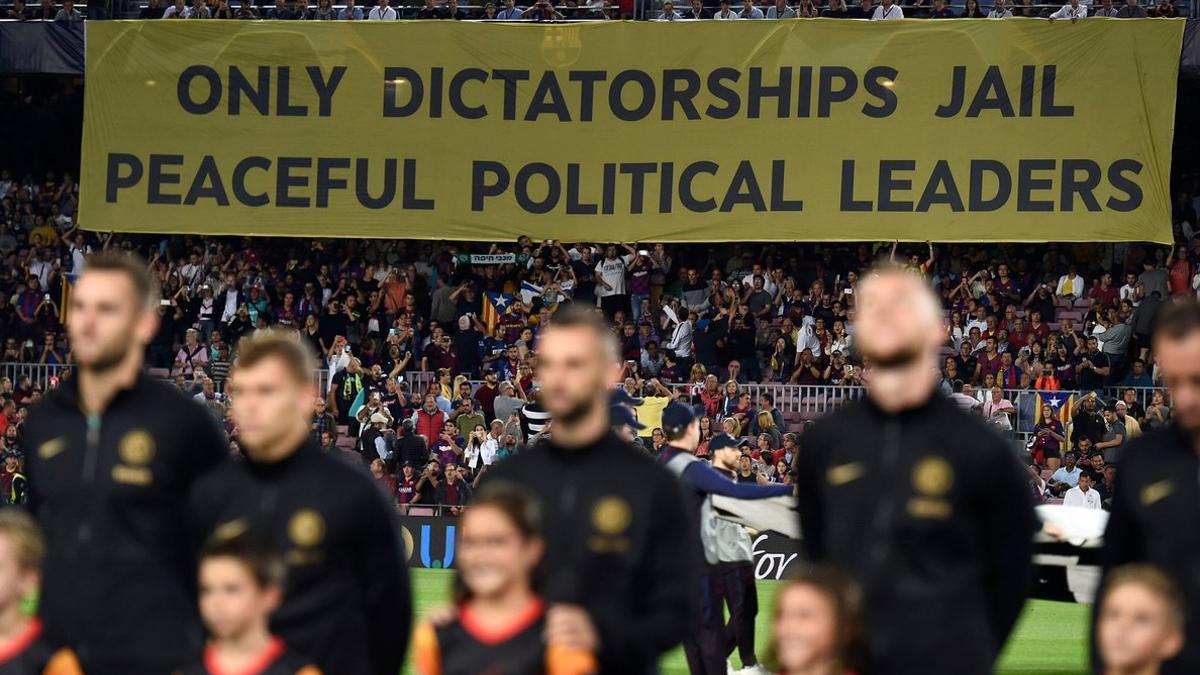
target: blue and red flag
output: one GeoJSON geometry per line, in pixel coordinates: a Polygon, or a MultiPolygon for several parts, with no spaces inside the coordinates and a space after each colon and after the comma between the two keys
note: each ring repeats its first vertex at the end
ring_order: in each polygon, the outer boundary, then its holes
{"type": "Polygon", "coordinates": [[[494,335],[496,328],[499,323],[500,316],[506,312],[515,299],[515,295],[493,292],[484,292],[482,300],[481,321],[485,327],[488,335],[494,335]]]}

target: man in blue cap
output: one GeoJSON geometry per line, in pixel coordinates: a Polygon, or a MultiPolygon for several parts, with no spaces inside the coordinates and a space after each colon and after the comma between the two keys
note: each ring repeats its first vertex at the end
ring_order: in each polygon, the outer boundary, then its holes
{"type": "Polygon", "coordinates": [[[614,432],[622,440],[642,451],[646,450],[645,446],[639,442],[638,431],[647,428],[637,420],[637,416],[631,408],[625,405],[611,405],[610,410],[610,423],[614,432]]]}
{"type": "MultiPolygon", "coordinates": [[[[660,458],[671,472],[678,476],[687,496],[699,514],[701,546],[705,564],[702,568],[701,585],[702,608],[701,625],[683,641],[691,675],[722,675],[727,672],[726,658],[732,650],[737,633],[748,622],[752,627],[757,608],[757,596],[747,597],[744,581],[739,576],[739,569],[752,559],[750,536],[741,525],[718,517],[712,506],[711,495],[722,495],[738,499],[763,499],[792,494],[792,486],[737,483],[694,455],[700,436],[698,419],[690,406],[674,401],[663,410],[662,427],[667,443],[660,458]],[[733,631],[726,631],[724,617],[724,602],[731,600],[733,631]]],[[[720,433],[709,441],[709,451],[725,462],[736,462],[735,458],[722,455],[741,455],[737,439],[720,433]]],[[[742,653],[745,672],[759,672],[754,654],[742,653]]]]}

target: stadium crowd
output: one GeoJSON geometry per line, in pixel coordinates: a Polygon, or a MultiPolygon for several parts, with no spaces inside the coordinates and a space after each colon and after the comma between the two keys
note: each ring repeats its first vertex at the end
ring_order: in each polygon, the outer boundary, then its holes
{"type": "MultiPolygon", "coordinates": [[[[758,0],[708,2],[692,0],[685,9],[683,0],[654,3],[643,0],[597,0],[593,2],[539,0],[527,7],[518,5],[512,0],[490,1],[465,7],[456,0],[426,0],[421,7],[392,6],[390,0],[366,1],[346,0],[337,6],[330,0],[318,0],[315,8],[306,0],[284,0],[243,2],[235,7],[229,0],[148,0],[147,5],[133,8],[128,16],[143,19],[266,19],[289,20],[395,20],[401,18],[427,19],[529,21],[628,19],[632,18],[662,20],[836,18],[882,20],[906,18],[988,18],[999,19],[1019,17],[1078,20],[1090,15],[1121,18],[1174,17],[1181,15],[1172,0],[1159,0],[1143,3],[1139,0],[1100,0],[1096,3],[1069,0],[1061,7],[1032,0],[994,0],[989,4],[968,0],[958,7],[945,0],[908,0],[896,4],[892,0],[849,2],[845,0],[758,0]]],[[[25,0],[13,0],[11,8],[0,8],[0,19],[80,21],[86,17],[73,0],[42,0],[37,7],[27,6],[25,0]]],[[[124,10],[110,1],[111,12],[119,16],[124,10]]]]}
{"type": "Polygon", "coordinates": [[[62,332],[71,279],[92,251],[113,248],[140,252],[149,262],[163,290],[160,331],[149,348],[148,364],[226,419],[223,387],[240,337],[269,326],[296,329],[325,361],[321,382],[325,397],[314,412],[312,432],[324,447],[359,455],[400,500],[460,506],[485,467],[510,454],[539,430],[534,374],[539,331],[559,303],[571,301],[597,306],[620,337],[626,393],[639,399],[640,441],[650,453],[665,444],[658,419],[670,400],[684,400],[701,412],[702,457],[709,438],[724,431],[746,440],[743,480],[787,482],[803,420],[780,413],[768,389],[749,390],[752,383],[853,387],[861,384],[863,364],[854,349],[855,284],[862,269],[889,256],[928,278],[942,297],[950,332],[944,351],[942,389],[961,404],[1007,430],[1016,422],[1015,392],[1041,392],[1046,402],[1028,446],[1048,479],[1038,493],[1060,497],[1079,482],[1076,465],[1091,467],[1103,493],[1105,467],[1114,462],[1124,441],[1171,419],[1170,402],[1159,392],[1148,340],[1152,316],[1167,299],[1200,290],[1200,249],[1193,228],[1197,205],[1185,194],[1177,202],[1177,246],[1083,244],[1042,246],[881,244],[760,246],[746,245],[587,244],[529,240],[488,244],[394,240],[314,240],[99,234],[77,229],[77,185],[71,175],[50,172],[40,179],[3,170],[0,174],[0,359],[9,373],[0,383],[0,433],[5,451],[19,458],[21,425],[28,405],[70,373],[71,349],[62,332]],[[43,364],[57,376],[37,378],[15,364],[43,364]]]}

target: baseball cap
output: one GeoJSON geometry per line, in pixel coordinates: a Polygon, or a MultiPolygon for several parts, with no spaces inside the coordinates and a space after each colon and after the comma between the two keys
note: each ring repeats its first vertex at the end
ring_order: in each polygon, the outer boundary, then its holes
{"type": "Polygon", "coordinates": [[[370,423],[374,424],[378,423],[385,424],[389,421],[387,417],[380,413],[375,413],[370,416],[370,423]]]}
{"type": "Polygon", "coordinates": [[[610,405],[615,406],[619,405],[632,406],[638,406],[643,404],[644,399],[635,397],[631,395],[622,387],[618,387],[611,392],[610,399],[610,405]]]}
{"type": "Polygon", "coordinates": [[[647,428],[639,422],[631,409],[624,405],[614,405],[610,407],[610,422],[612,426],[618,426],[627,425],[635,429],[640,430],[647,428]]]}
{"type": "Polygon", "coordinates": [[[672,402],[664,408],[662,415],[662,427],[664,432],[670,437],[674,437],[679,435],[696,419],[694,411],[691,406],[676,402],[672,402]]]}
{"type": "Polygon", "coordinates": [[[727,433],[721,433],[712,437],[709,441],[708,447],[710,452],[730,448],[737,449],[743,444],[741,439],[732,436],[727,433]]]}

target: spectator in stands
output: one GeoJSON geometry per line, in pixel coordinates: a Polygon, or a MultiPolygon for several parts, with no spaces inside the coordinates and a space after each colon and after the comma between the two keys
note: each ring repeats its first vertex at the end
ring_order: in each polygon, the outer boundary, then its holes
{"type": "Polygon", "coordinates": [[[933,0],[933,5],[928,17],[932,19],[951,18],[956,18],[954,12],[945,4],[945,0],[933,0]]]}
{"type": "Polygon", "coordinates": [[[1033,443],[1030,449],[1036,464],[1054,471],[1058,470],[1062,457],[1062,451],[1066,443],[1066,434],[1062,422],[1055,416],[1053,408],[1049,405],[1042,405],[1042,412],[1034,433],[1033,443]]]}
{"type": "Polygon", "coordinates": [[[441,18],[455,20],[464,20],[469,18],[466,10],[459,8],[458,5],[457,0],[448,0],[448,4],[446,9],[441,18]]]}
{"type": "Polygon", "coordinates": [[[312,16],[313,19],[318,20],[337,20],[337,12],[332,5],[331,0],[318,0],[318,6],[312,16]]]}
{"type": "Polygon", "coordinates": [[[1101,5],[1099,9],[1095,10],[1095,16],[1108,17],[1118,17],[1119,10],[1114,5],[1113,0],[1101,0],[1101,5]]]}
{"type": "Polygon", "coordinates": [[[1090,469],[1080,472],[1076,485],[1065,491],[1063,505],[1089,509],[1100,510],[1102,498],[1099,492],[1092,488],[1094,474],[1090,469]]]}
{"type": "MultiPolygon", "coordinates": [[[[658,18],[661,21],[675,21],[683,18],[679,13],[674,10],[673,4],[670,0],[666,0],[663,4],[663,8],[658,18]]],[[[640,305],[636,299],[633,306],[634,321],[637,321],[640,305]]]]}
{"type": "Polygon", "coordinates": [[[1095,391],[1100,389],[1105,383],[1111,371],[1109,356],[1100,351],[1099,342],[1095,334],[1086,339],[1086,350],[1075,367],[1077,385],[1084,391],[1095,391]]]}
{"type": "Polygon", "coordinates": [[[312,436],[314,440],[318,440],[325,434],[329,434],[335,443],[338,435],[337,426],[337,422],[334,416],[328,412],[326,401],[322,398],[318,398],[316,402],[311,427],[312,436]]]}
{"type": "Polygon", "coordinates": [[[338,13],[338,20],[363,20],[363,13],[361,7],[356,6],[355,0],[345,0],[345,6],[338,13]]]}
{"type": "Polygon", "coordinates": [[[782,19],[795,18],[797,13],[787,4],[787,0],[776,0],[775,4],[767,10],[766,19],[782,19]]]}
{"type": "Polygon", "coordinates": [[[205,0],[193,0],[193,4],[190,8],[187,18],[190,19],[209,19],[213,17],[211,11],[205,3],[205,0]]]}
{"type": "Polygon", "coordinates": [[[701,0],[691,0],[690,8],[683,13],[683,18],[695,20],[712,19],[712,12],[704,7],[701,0]]]}
{"type": "MultiPolygon", "coordinates": [[[[260,17],[258,10],[252,3],[247,0],[241,0],[238,10],[234,18],[245,20],[258,20],[260,17]]],[[[222,316],[222,321],[232,320],[237,311],[237,308],[240,303],[236,302],[238,292],[235,286],[231,285],[222,291],[220,300],[224,301],[227,297],[232,296],[234,303],[230,311],[230,314],[222,316]]],[[[319,350],[318,353],[323,353],[323,350],[319,350]]]]}
{"type": "MultiPolygon", "coordinates": [[[[214,19],[234,19],[234,13],[230,7],[227,0],[218,0],[217,8],[212,15],[214,19]]],[[[207,303],[207,308],[210,318],[213,304],[211,287],[205,286],[202,289],[202,302],[207,303]],[[207,296],[204,295],[207,290],[207,296]]],[[[211,331],[212,319],[206,319],[207,323],[205,330],[211,331]]]]}
{"type": "MultiPolygon", "coordinates": [[[[1146,10],[1139,5],[1138,0],[1126,0],[1126,4],[1119,11],[1117,15],[1120,18],[1145,18],[1148,16],[1146,10]]],[[[1148,268],[1154,268],[1154,263],[1148,260],[1146,264],[1148,268]]],[[[1164,293],[1163,297],[1165,297],[1165,288],[1163,288],[1164,293]]]]}
{"type": "Polygon", "coordinates": [[[991,10],[988,14],[988,19],[1008,19],[1013,18],[1013,13],[1008,7],[1004,6],[1004,0],[995,0],[995,4],[991,6],[991,10]]]}
{"type": "Polygon", "coordinates": [[[760,9],[754,5],[753,0],[743,0],[743,6],[738,15],[740,19],[764,19],[764,14],[761,9],[760,9]]]}
{"type": "Polygon", "coordinates": [[[163,18],[165,10],[160,4],[159,0],[148,0],[147,6],[142,8],[139,13],[139,19],[146,20],[163,18]]]}
{"type": "Polygon", "coordinates": [[[496,19],[508,21],[519,20],[523,18],[523,10],[522,10],[516,6],[514,0],[504,0],[504,9],[498,12],[496,16],[496,19]]]}
{"type": "Polygon", "coordinates": [[[847,18],[849,14],[845,0],[830,0],[828,7],[821,11],[821,16],[828,18],[847,18]]]}
{"type": "MultiPolygon", "coordinates": [[[[1052,22],[1057,19],[1068,19],[1073,23],[1082,18],[1086,18],[1087,14],[1087,7],[1079,2],[1079,0],[1070,0],[1068,4],[1063,5],[1060,9],[1051,14],[1048,18],[1052,22]]],[[[1111,275],[1106,275],[1111,282],[1111,275]]]]}
{"type": "Polygon", "coordinates": [[[41,0],[40,6],[33,14],[32,19],[38,20],[49,21],[54,20],[57,13],[52,0],[41,0]]]}
{"type": "MultiPolygon", "coordinates": [[[[397,11],[390,7],[390,0],[379,0],[377,5],[370,10],[366,20],[376,21],[381,20],[397,20],[397,11]]],[[[432,0],[428,0],[427,6],[432,3],[432,0]]],[[[419,16],[418,18],[424,18],[419,16]]]]}
{"type": "MultiPolygon", "coordinates": [[[[1086,290],[1086,282],[1078,273],[1077,267],[1073,264],[1068,267],[1068,272],[1060,277],[1055,291],[1055,295],[1065,300],[1074,301],[1075,298],[1082,297],[1086,290]]],[[[998,6],[1002,6],[1002,0],[997,0],[998,6]]]]}
{"type": "Polygon", "coordinates": [[[1113,464],[1118,464],[1121,446],[1128,440],[1128,433],[1124,425],[1118,417],[1115,404],[1105,406],[1103,415],[1105,426],[1105,430],[1101,440],[1095,443],[1095,448],[1103,453],[1105,460],[1113,464]]]}
{"type": "MultiPolygon", "coordinates": [[[[872,20],[887,20],[900,19],[904,18],[904,13],[900,6],[893,3],[892,0],[882,0],[881,4],[876,7],[871,17],[872,20]]],[[[996,0],[1001,3],[1004,0],[996,0]]]]}
{"type": "Polygon", "coordinates": [[[730,10],[730,0],[720,0],[720,9],[713,14],[713,18],[722,22],[728,22],[728,20],[740,19],[737,12],[730,10]]]}
{"type": "Polygon", "coordinates": [[[1154,431],[1166,428],[1169,424],[1172,417],[1172,412],[1169,406],[1165,402],[1164,394],[1161,390],[1157,390],[1152,395],[1150,405],[1146,407],[1145,416],[1146,422],[1144,426],[1144,431],[1154,431]]]}
{"type": "Polygon", "coordinates": [[[982,413],[985,421],[1001,429],[1012,430],[1012,416],[1016,414],[1016,409],[1010,401],[1004,397],[1004,390],[998,385],[991,388],[989,397],[983,402],[982,413]]]}
{"type": "Polygon", "coordinates": [[[62,6],[54,16],[54,20],[59,21],[79,21],[83,20],[83,16],[79,11],[75,9],[74,0],[63,0],[62,6]]]}
{"type": "Polygon", "coordinates": [[[471,486],[464,478],[466,474],[466,469],[454,463],[450,463],[445,466],[444,479],[437,486],[435,492],[435,502],[443,507],[446,511],[445,515],[458,515],[462,513],[462,508],[470,499],[472,493],[471,486]]]}
{"type": "Polygon", "coordinates": [[[208,351],[205,346],[199,343],[199,333],[195,328],[190,328],[186,331],[184,344],[180,348],[176,356],[172,375],[177,375],[181,374],[190,379],[199,371],[203,370],[209,359],[208,351]]]}
{"type": "MultiPolygon", "coordinates": [[[[7,13],[6,18],[21,21],[28,20],[33,17],[30,11],[27,7],[24,0],[14,0],[12,8],[7,13]]],[[[8,189],[0,190],[0,199],[9,191],[8,189]]]]}
{"type": "Polygon", "coordinates": [[[1152,386],[1153,382],[1149,373],[1146,369],[1145,361],[1140,358],[1135,358],[1132,363],[1130,369],[1125,375],[1120,382],[1121,386],[1126,387],[1148,388],[1152,386]]]}
{"type": "Polygon", "coordinates": [[[522,15],[523,19],[540,22],[545,21],[561,20],[565,17],[556,10],[549,0],[537,0],[533,6],[526,10],[522,15]]]}
{"type": "Polygon", "coordinates": [[[1178,16],[1177,10],[1174,4],[1171,0],[1158,0],[1158,3],[1148,11],[1148,16],[1159,18],[1172,18],[1178,16]]]}
{"type": "Polygon", "coordinates": [[[1064,457],[1064,465],[1054,472],[1048,482],[1048,487],[1053,494],[1060,496],[1064,495],[1068,490],[1076,486],[1079,482],[1082,472],[1076,465],[1076,456],[1072,453],[1067,453],[1064,457]]]}

